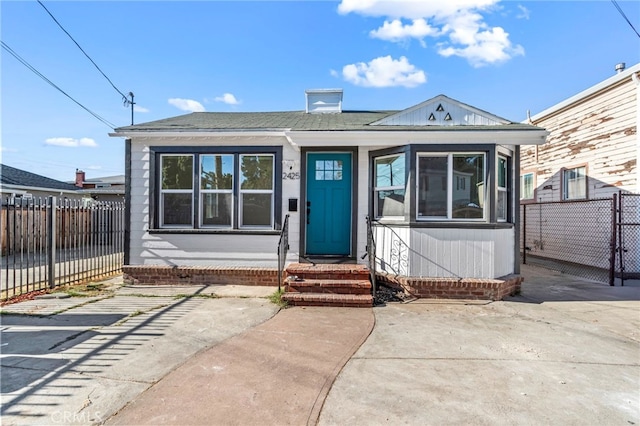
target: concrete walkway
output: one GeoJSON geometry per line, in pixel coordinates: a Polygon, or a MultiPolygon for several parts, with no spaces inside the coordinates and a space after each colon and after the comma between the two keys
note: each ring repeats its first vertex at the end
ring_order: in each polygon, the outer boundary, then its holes
{"type": "Polygon", "coordinates": [[[2,308],[31,315],[2,315],[2,425],[102,424],[247,425],[374,425],[383,424],[434,425],[540,425],[640,425],[640,286],[612,287],[525,265],[522,295],[499,302],[478,302],[422,300],[409,303],[393,303],[371,309],[327,308],[292,308],[281,310],[265,298],[274,288],[241,287],[119,287],[108,298],[36,300],[2,308]]]}

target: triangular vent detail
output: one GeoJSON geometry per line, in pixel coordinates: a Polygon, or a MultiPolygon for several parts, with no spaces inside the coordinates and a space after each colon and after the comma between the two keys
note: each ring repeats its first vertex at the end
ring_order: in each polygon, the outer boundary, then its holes
{"type": "Polygon", "coordinates": [[[436,119],[433,113],[431,113],[428,118],[429,121],[435,121],[436,119]]]}
{"type": "Polygon", "coordinates": [[[437,108],[436,107],[436,111],[440,112],[444,111],[444,107],[443,109],[442,104],[439,104],[437,108]]]}

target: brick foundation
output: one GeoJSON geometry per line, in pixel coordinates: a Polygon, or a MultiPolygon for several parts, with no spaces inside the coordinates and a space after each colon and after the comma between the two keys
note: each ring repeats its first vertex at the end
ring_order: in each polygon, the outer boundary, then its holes
{"type": "Polygon", "coordinates": [[[146,265],[140,266],[124,265],[123,270],[123,279],[126,284],[151,285],[225,285],[278,286],[278,272],[276,268],[227,267],[155,266],[146,265]]]}
{"type": "Polygon", "coordinates": [[[501,300],[507,296],[519,294],[523,277],[516,275],[510,275],[496,279],[449,278],[409,277],[380,273],[376,273],[377,282],[401,289],[412,296],[420,298],[445,299],[496,300],[501,300]]]}

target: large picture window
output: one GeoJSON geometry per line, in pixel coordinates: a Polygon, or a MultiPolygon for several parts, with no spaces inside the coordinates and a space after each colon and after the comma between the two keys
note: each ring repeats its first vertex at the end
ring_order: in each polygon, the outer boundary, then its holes
{"type": "Polygon", "coordinates": [[[385,217],[404,217],[405,187],[406,174],[405,165],[405,153],[375,158],[374,162],[375,172],[375,187],[374,210],[376,218],[385,217]]]}
{"type": "Polygon", "coordinates": [[[185,228],[258,229],[274,229],[276,215],[280,210],[276,205],[276,195],[280,190],[274,179],[279,170],[276,159],[282,157],[279,148],[273,148],[254,153],[247,150],[236,152],[224,147],[219,149],[223,152],[197,152],[195,147],[188,153],[159,153],[157,165],[158,169],[158,204],[157,223],[160,228],[185,228]]]}
{"type": "Polygon", "coordinates": [[[435,219],[484,219],[484,199],[485,155],[481,153],[473,153],[425,154],[419,153],[418,157],[417,190],[418,197],[417,204],[417,218],[422,220],[435,219]]]}

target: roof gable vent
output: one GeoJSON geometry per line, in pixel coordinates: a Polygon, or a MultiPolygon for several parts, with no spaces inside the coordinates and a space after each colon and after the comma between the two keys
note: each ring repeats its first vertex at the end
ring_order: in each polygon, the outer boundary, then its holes
{"type": "Polygon", "coordinates": [[[306,103],[306,113],[342,113],[342,103],[343,89],[311,89],[305,91],[306,103]]]}

